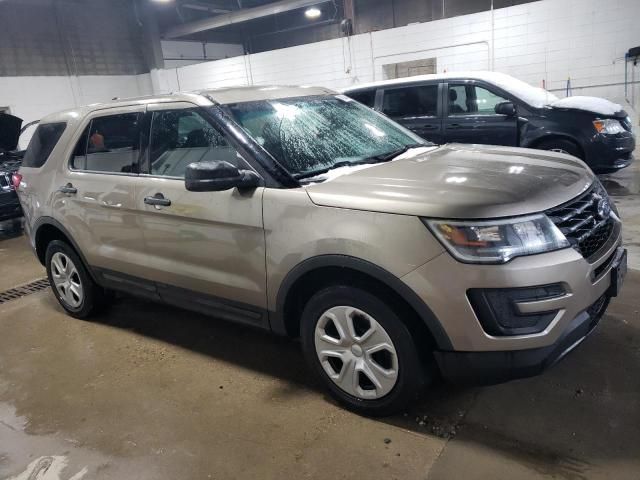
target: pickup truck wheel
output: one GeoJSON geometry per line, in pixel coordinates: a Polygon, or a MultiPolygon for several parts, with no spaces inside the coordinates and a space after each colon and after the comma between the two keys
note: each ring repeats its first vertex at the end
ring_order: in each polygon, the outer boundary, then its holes
{"type": "Polygon", "coordinates": [[[384,416],[397,412],[418,396],[424,384],[422,365],[413,339],[409,331],[397,314],[385,303],[375,296],[361,289],[345,286],[332,286],[319,291],[307,302],[302,315],[302,342],[307,362],[335,398],[349,409],[362,414],[373,416],[384,416]]]}
{"type": "Polygon", "coordinates": [[[76,252],[66,243],[55,239],[47,246],[46,255],[46,271],[53,292],[60,304],[71,317],[86,319],[103,307],[107,305],[108,293],[93,281],[76,252]]]}

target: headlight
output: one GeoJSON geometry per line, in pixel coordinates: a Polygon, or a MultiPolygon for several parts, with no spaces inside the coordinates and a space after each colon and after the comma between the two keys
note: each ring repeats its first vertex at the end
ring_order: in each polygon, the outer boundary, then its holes
{"type": "Polygon", "coordinates": [[[505,263],[517,256],[530,255],[565,248],[570,246],[569,242],[556,226],[543,214],[500,220],[475,221],[442,220],[422,219],[427,226],[455,258],[463,262],[474,263],[489,263],[494,264],[505,263]]]}
{"type": "Polygon", "coordinates": [[[622,133],[625,131],[619,120],[609,119],[603,120],[597,120],[593,121],[593,125],[598,133],[609,134],[613,134],[622,133]]]}

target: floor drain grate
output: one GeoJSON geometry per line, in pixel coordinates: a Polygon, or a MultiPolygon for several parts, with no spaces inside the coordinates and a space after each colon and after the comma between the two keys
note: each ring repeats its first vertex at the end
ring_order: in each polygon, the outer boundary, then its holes
{"type": "Polygon", "coordinates": [[[50,286],[49,282],[47,278],[42,278],[21,286],[10,289],[0,293],[0,304],[8,302],[12,300],[18,299],[31,294],[44,290],[50,286]]]}

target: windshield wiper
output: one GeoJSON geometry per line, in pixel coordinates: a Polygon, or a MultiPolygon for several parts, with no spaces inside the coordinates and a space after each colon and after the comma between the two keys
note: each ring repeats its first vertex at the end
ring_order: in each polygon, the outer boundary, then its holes
{"type": "Polygon", "coordinates": [[[411,149],[423,147],[431,145],[427,143],[415,143],[413,144],[409,144],[392,151],[372,157],[367,160],[374,160],[380,162],[384,162],[392,160],[398,156],[406,152],[411,149]]]}
{"type": "Polygon", "coordinates": [[[371,159],[365,159],[367,160],[349,161],[341,161],[337,162],[331,166],[325,168],[297,174],[293,175],[295,179],[302,179],[312,177],[326,173],[332,170],[340,167],[357,165],[369,163],[374,163],[371,159]]]}
{"type": "Polygon", "coordinates": [[[416,143],[412,144],[406,145],[393,151],[359,160],[353,161],[339,161],[329,167],[308,172],[299,173],[294,175],[294,179],[301,179],[308,178],[323,174],[329,171],[340,167],[379,163],[389,161],[398,156],[413,148],[417,148],[431,145],[427,143],[416,143]]]}

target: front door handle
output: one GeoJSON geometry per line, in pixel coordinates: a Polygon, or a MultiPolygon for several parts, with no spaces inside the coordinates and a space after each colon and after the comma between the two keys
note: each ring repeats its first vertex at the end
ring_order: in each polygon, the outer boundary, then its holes
{"type": "Polygon", "coordinates": [[[69,194],[76,194],[77,192],[77,188],[73,187],[72,183],[67,183],[67,184],[59,188],[58,191],[62,193],[69,194]]]}
{"type": "Polygon", "coordinates": [[[153,196],[149,196],[144,198],[144,203],[150,205],[158,207],[167,207],[171,205],[171,200],[167,198],[166,199],[162,193],[157,193],[153,196]]]}
{"type": "Polygon", "coordinates": [[[454,123],[449,125],[448,128],[453,129],[458,129],[462,128],[462,125],[460,124],[454,123]]]}

